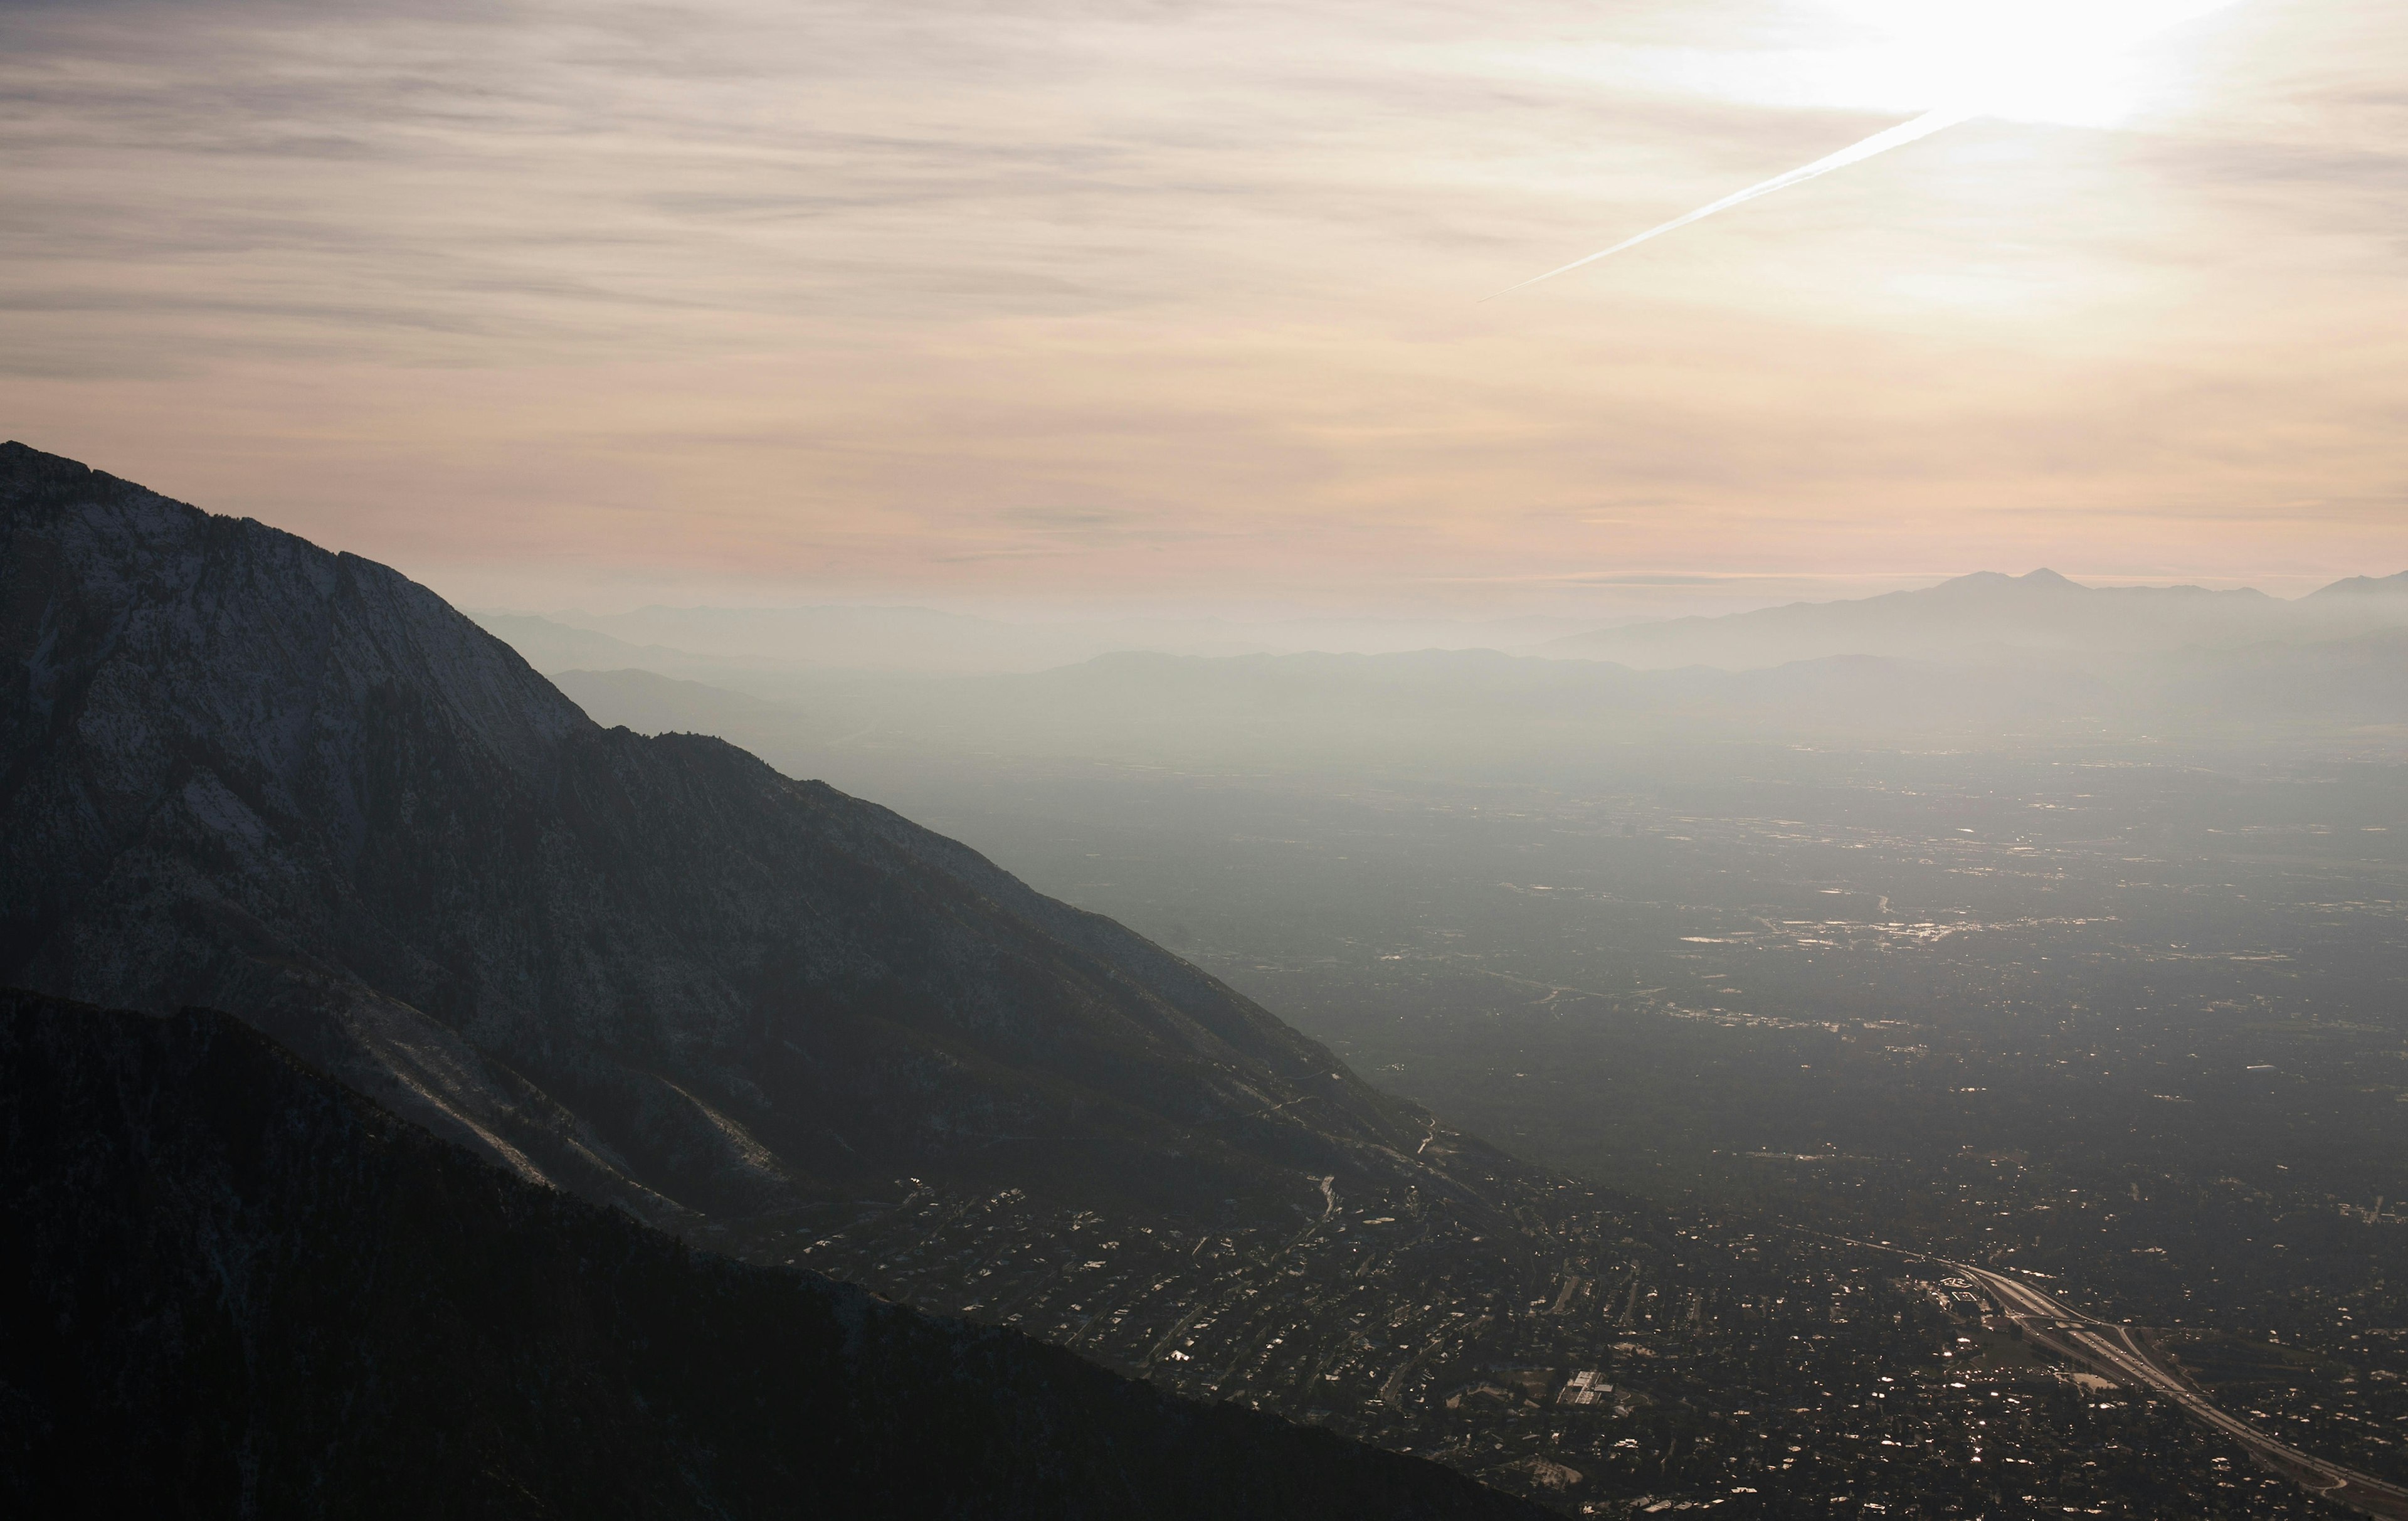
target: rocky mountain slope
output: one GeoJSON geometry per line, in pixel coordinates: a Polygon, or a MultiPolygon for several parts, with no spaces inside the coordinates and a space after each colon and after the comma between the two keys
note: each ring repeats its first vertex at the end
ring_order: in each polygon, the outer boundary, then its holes
{"type": "Polygon", "coordinates": [[[480,1161],[309,1072],[252,1029],[204,1011],[160,1018],[0,993],[0,1207],[11,1241],[0,1259],[0,1501],[11,1514],[398,1516],[1303,1517],[1484,1518],[1544,1514],[1444,1470],[1239,1409],[1191,1404],[1012,1333],[925,1317],[802,1270],[741,1267],[480,1161]]]}
{"type": "Polygon", "coordinates": [[[0,448],[0,983],[155,1012],[194,1003],[231,1010],[377,1100],[516,1169],[663,1219],[742,1216],[890,1185],[899,1176],[1052,1191],[1066,1198],[1268,1214],[1322,1208],[1324,1177],[1357,1193],[1393,1187],[1472,1197],[1445,1169],[1500,1160],[1356,1080],[1329,1053],[1210,977],[1110,922],[1041,897],[968,850],[823,785],[791,781],[720,740],[600,729],[505,645],[394,571],[248,521],[218,517],[13,443],[0,448]]]}

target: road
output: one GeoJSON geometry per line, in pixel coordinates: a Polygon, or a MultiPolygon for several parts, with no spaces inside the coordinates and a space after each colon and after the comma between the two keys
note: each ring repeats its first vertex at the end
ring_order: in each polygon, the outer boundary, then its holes
{"type": "Polygon", "coordinates": [[[2148,1347],[2128,1327],[2100,1321],[2075,1311],[2022,1279],[1956,1262],[1946,1265],[1987,1289],[2004,1313],[2034,1343],[2127,1385],[2147,1390],[2175,1402],[2192,1417],[2238,1442],[2260,1461],[2322,1497],[2386,1521],[2408,1521],[2408,1491],[2294,1448],[2223,1411],[2148,1347]]]}

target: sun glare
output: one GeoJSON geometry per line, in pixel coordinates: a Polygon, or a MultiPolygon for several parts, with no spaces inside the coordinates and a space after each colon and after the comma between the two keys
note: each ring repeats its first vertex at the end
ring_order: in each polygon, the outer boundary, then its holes
{"type": "MultiPolygon", "coordinates": [[[[1950,5],[1911,5],[1902,0],[1837,0],[1844,24],[1876,36],[1870,60],[1897,79],[1917,115],[1804,165],[1748,186],[1599,251],[1496,293],[1499,295],[1555,279],[1753,200],[1834,172],[1986,115],[2112,124],[2128,114],[2133,98],[2117,75],[2137,42],[2225,7],[2237,0],[2018,0],[2011,7],[1993,0],[1950,5]]],[[[1827,90],[1836,81],[1830,70],[1815,70],[1795,53],[1783,55],[1793,78],[1811,78],[1827,90]]]]}
{"type": "Polygon", "coordinates": [[[1639,82],[1767,105],[1910,113],[1962,105],[1973,114],[2097,127],[2121,125],[2172,87],[2167,58],[2142,45],[2163,33],[2236,4],[2237,0],[1806,0],[1783,14],[1777,36],[1759,36],[1752,46],[1562,49],[1511,55],[1514,66],[1574,75],[1624,88],[1639,82]]]}
{"type": "Polygon", "coordinates": [[[2133,52],[2139,43],[2187,22],[2227,7],[2235,0],[1962,0],[1936,5],[1925,0],[1828,0],[1828,7],[1858,38],[1844,67],[1848,73],[1879,76],[1883,93],[1909,89],[1924,107],[1964,106],[1992,116],[2106,126],[2128,119],[2148,91],[2148,68],[2133,52]]]}

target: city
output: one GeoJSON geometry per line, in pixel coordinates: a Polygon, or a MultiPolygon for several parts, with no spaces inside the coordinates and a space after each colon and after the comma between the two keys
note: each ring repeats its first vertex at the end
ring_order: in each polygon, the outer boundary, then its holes
{"type": "MultiPolygon", "coordinates": [[[[1237,1400],[1444,1462],[1574,1514],[1621,1515],[1711,1506],[1726,1515],[2161,1514],[2177,1504],[2197,1516],[2315,1515],[2321,1502],[2151,1385],[2057,1356],[2000,1304],[1988,1275],[1880,1245],[1662,1221],[1573,1185],[1526,1183],[1509,1221],[1478,1220],[1441,1201],[1339,1199],[1289,1233],[1196,1230],[1042,1207],[1015,1190],[970,1199],[908,1186],[891,1202],[838,1208],[778,1230],[712,1239],[713,1246],[825,1271],[927,1310],[1017,1327],[1198,1398],[1237,1400]]],[[[2408,1434],[2408,1392],[2394,1379],[2367,1389],[2362,1417],[2408,1434]]],[[[2269,1397],[2250,1415],[2271,1427],[2285,1404],[2269,1397]]]]}

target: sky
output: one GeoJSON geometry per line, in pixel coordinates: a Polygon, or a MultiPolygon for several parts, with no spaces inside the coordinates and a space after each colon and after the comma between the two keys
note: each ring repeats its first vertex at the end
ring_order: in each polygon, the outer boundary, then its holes
{"type": "Polygon", "coordinates": [[[0,434],[397,566],[459,601],[494,608],[888,600],[974,609],[1625,616],[1864,593],[1983,568],[2303,591],[2339,576],[2408,569],[2408,10],[2392,0],[2243,0],[2102,61],[2083,19],[2137,0],[967,0],[288,4],[281,0],[0,0],[0,434]],[[1979,88],[2000,111],[1494,301],[1482,298],[1979,88]]]}

